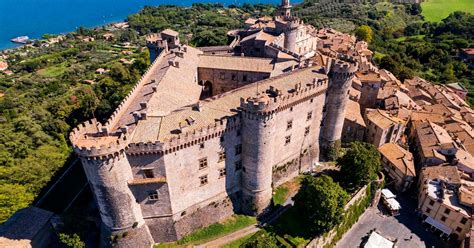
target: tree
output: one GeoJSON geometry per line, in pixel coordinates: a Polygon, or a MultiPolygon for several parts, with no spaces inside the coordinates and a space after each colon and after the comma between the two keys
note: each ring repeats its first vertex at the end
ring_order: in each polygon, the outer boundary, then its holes
{"type": "Polygon", "coordinates": [[[348,198],[348,195],[343,188],[330,177],[326,175],[319,177],[307,176],[303,178],[300,189],[294,198],[296,210],[303,215],[307,225],[312,233],[317,234],[328,231],[343,220],[344,207],[348,198]]]}
{"type": "Polygon", "coordinates": [[[268,233],[268,232],[264,230],[260,230],[238,247],[243,248],[276,248],[278,247],[276,238],[268,233]]]}
{"type": "Polygon", "coordinates": [[[340,158],[337,162],[341,169],[340,170],[343,185],[347,188],[353,190],[368,183],[373,180],[377,179],[377,174],[380,170],[381,166],[380,159],[380,154],[375,146],[371,144],[362,142],[353,142],[348,150],[344,156],[340,158]]]}
{"type": "Polygon", "coordinates": [[[68,247],[73,248],[83,248],[85,247],[85,243],[81,240],[79,235],[75,234],[69,235],[71,234],[60,233],[59,236],[60,242],[68,247]]]}
{"type": "Polygon", "coordinates": [[[26,187],[22,185],[18,184],[8,184],[8,183],[0,185],[0,224],[7,220],[10,216],[18,210],[26,207],[32,202],[34,197],[32,193],[28,192],[26,187]]]}
{"type": "Polygon", "coordinates": [[[366,25],[361,25],[363,26],[360,26],[356,29],[355,34],[357,38],[357,39],[365,41],[370,44],[373,39],[373,32],[372,28],[366,25]]]}

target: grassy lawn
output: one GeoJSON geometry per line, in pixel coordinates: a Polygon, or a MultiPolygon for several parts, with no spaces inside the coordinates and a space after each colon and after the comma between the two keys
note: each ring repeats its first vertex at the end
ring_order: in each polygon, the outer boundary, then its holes
{"type": "Polygon", "coordinates": [[[410,41],[411,40],[423,40],[425,36],[426,35],[416,35],[414,36],[404,36],[396,39],[397,42],[404,42],[408,40],[410,41]]]}
{"type": "Polygon", "coordinates": [[[426,21],[438,22],[447,17],[451,13],[457,11],[462,11],[469,12],[474,14],[474,0],[427,0],[421,4],[422,8],[422,14],[425,18],[426,21]]]}
{"type": "Polygon", "coordinates": [[[251,237],[255,234],[253,233],[249,234],[248,235],[236,240],[224,245],[219,247],[220,248],[237,248],[251,237]]]}
{"type": "Polygon", "coordinates": [[[274,233],[280,243],[286,245],[289,243],[291,247],[302,247],[310,241],[312,234],[308,233],[308,229],[303,223],[301,214],[297,212],[295,208],[291,208],[280,216],[274,223],[265,228],[269,233],[274,233]]]}
{"type": "Polygon", "coordinates": [[[283,205],[290,195],[297,191],[298,191],[299,187],[300,187],[301,177],[297,177],[279,186],[274,190],[273,197],[273,201],[275,205],[283,205]]]}
{"type": "Polygon", "coordinates": [[[63,63],[51,66],[38,70],[38,74],[39,74],[46,77],[57,77],[63,74],[65,71],[67,67],[67,63],[65,62],[63,62],[63,63]]]}
{"type": "Polygon", "coordinates": [[[176,242],[166,243],[156,245],[155,248],[162,248],[183,247],[187,247],[191,245],[197,244],[201,244],[206,242],[212,240],[254,224],[256,223],[256,218],[248,216],[240,215],[235,215],[219,223],[213,224],[207,227],[201,229],[191,234],[176,242]]]}

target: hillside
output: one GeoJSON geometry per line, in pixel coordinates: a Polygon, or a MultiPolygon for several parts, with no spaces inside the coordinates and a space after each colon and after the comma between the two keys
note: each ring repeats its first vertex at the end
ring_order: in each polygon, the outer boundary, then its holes
{"type": "Polygon", "coordinates": [[[422,14],[426,21],[434,22],[438,22],[447,17],[452,13],[456,11],[465,11],[474,14],[474,1],[470,0],[427,0],[421,4],[422,10],[422,14]]]}

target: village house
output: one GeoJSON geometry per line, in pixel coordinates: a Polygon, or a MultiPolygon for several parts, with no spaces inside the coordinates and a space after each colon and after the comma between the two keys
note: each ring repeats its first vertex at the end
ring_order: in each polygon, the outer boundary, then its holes
{"type": "Polygon", "coordinates": [[[412,184],[416,176],[413,156],[410,152],[398,145],[394,143],[387,143],[378,148],[378,149],[381,154],[382,158],[382,166],[385,171],[393,182],[397,191],[402,192],[406,191],[412,184]]]}
{"type": "Polygon", "coordinates": [[[377,109],[365,109],[365,121],[367,129],[365,137],[366,142],[370,143],[378,147],[382,146],[383,144],[392,142],[395,143],[399,141],[405,129],[404,121],[395,116],[391,116],[383,110],[377,109]]]}
{"type": "Polygon", "coordinates": [[[431,229],[438,233],[443,237],[458,240],[463,240],[470,231],[472,222],[471,217],[471,205],[464,206],[461,202],[459,197],[460,187],[462,182],[457,166],[437,165],[439,166],[428,167],[422,168],[420,173],[419,186],[418,208],[422,215],[423,222],[429,225],[431,229]]]}

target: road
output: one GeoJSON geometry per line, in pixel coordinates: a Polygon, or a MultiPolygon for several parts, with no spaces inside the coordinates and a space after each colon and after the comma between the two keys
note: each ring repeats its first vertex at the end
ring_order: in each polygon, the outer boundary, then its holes
{"type": "Polygon", "coordinates": [[[399,216],[394,217],[386,214],[384,208],[380,202],[378,207],[369,207],[366,211],[360,218],[358,222],[348,231],[336,245],[336,248],[343,248],[358,247],[361,243],[374,228],[383,236],[390,239],[397,239],[397,246],[415,248],[420,247],[438,247],[443,248],[449,246],[436,236],[428,231],[422,226],[421,221],[416,215],[415,212],[416,205],[415,200],[404,197],[397,196],[397,200],[401,203],[402,209],[399,216]]]}

